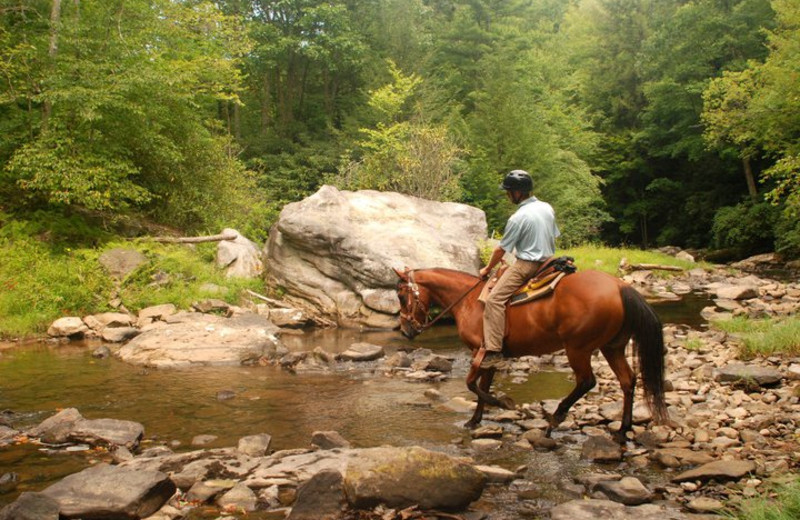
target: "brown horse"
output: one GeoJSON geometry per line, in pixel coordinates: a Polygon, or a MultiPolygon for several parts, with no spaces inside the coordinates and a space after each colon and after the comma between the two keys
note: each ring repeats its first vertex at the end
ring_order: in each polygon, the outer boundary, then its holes
{"type": "MultiPolygon", "coordinates": [[[[636,290],[615,277],[601,272],[588,270],[565,276],[551,295],[522,305],[508,307],[504,353],[506,357],[549,354],[564,349],[576,379],[576,385],[572,392],[561,401],[555,413],[549,417],[548,434],[563,421],[572,405],[596,385],[591,365],[592,353],[600,349],[620,383],[624,398],[622,424],[617,436],[622,442],[632,425],[632,411],[636,378],[625,356],[626,346],[631,338],[636,346],[646,400],[656,421],[665,421],[667,416],[664,394],[664,348],[661,322],[653,309],[636,290]]],[[[477,299],[485,282],[474,275],[449,269],[429,269],[395,271],[399,277],[397,292],[401,304],[400,329],[405,336],[412,339],[432,324],[429,312],[431,304],[437,304],[454,317],[460,339],[476,354],[481,346],[483,337],[483,305],[477,299]]],[[[478,396],[477,408],[465,427],[476,427],[482,419],[485,404],[509,408],[514,404],[507,398],[502,400],[489,393],[495,369],[481,370],[474,364],[467,381],[468,388],[478,396]]]]}

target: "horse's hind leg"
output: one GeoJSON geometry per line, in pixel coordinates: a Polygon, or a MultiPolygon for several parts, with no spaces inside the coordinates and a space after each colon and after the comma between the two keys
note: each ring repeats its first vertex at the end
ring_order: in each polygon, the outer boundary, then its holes
{"type": "Polygon", "coordinates": [[[628,336],[614,341],[603,347],[601,351],[608,362],[610,367],[615,374],[620,383],[623,394],[623,410],[621,427],[615,436],[620,443],[625,442],[626,438],[626,433],[632,429],[632,415],[635,385],[635,376],[625,356],[625,348],[628,341],[628,336]]]}
{"type": "Polygon", "coordinates": [[[546,432],[546,436],[549,437],[553,429],[559,425],[566,417],[569,410],[574,404],[578,400],[596,386],[596,380],[592,372],[591,363],[591,351],[574,351],[567,348],[567,356],[576,378],[576,385],[572,392],[560,402],[554,414],[548,417],[549,425],[546,432]]]}

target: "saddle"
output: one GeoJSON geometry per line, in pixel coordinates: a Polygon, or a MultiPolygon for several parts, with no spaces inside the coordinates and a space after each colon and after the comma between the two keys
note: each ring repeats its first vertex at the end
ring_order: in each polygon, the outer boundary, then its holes
{"type": "MultiPolygon", "coordinates": [[[[519,305],[550,295],[564,276],[576,272],[577,268],[574,264],[574,258],[566,256],[560,257],[549,257],[529,280],[511,296],[507,305],[511,306],[519,305]]],[[[502,266],[484,288],[479,300],[483,301],[508,266],[502,266]]]]}

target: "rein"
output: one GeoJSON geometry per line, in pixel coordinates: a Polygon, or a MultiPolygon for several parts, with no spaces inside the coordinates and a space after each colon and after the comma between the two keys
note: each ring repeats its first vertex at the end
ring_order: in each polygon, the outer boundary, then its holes
{"type": "Polygon", "coordinates": [[[428,309],[425,309],[426,323],[419,323],[415,317],[415,312],[418,306],[422,306],[419,300],[419,287],[414,278],[415,271],[409,271],[408,276],[409,281],[408,284],[412,292],[413,300],[408,313],[404,315],[401,312],[401,316],[414,325],[415,329],[420,333],[434,325],[438,321],[463,300],[470,293],[482,283],[483,279],[479,278],[477,282],[473,285],[463,294],[451,304],[442,311],[433,319],[429,321],[428,309]]]}

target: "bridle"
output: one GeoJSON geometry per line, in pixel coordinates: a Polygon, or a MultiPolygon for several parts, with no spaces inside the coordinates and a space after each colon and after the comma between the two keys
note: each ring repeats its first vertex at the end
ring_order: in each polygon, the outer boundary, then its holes
{"type": "Polygon", "coordinates": [[[479,278],[477,282],[473,285],[462,295],[438,314],[435,318],[430,319],[429,312],[429,307],[425,306],[420,299],[420,291],[419,286],[414,278],[415,271],[411,269],[408,273],[408,280],[405,284],[409,290],[409,294],[407,304],[408,312],[400,312],[401,319],[406,321],[413,327],[416,334],[419,334],[431,327],[457,305],[471,292],[480,285],[483,280],[479,278]],[[424,310],[425,321],[422,323],[416,318],[417,310],[424,310]]]}

